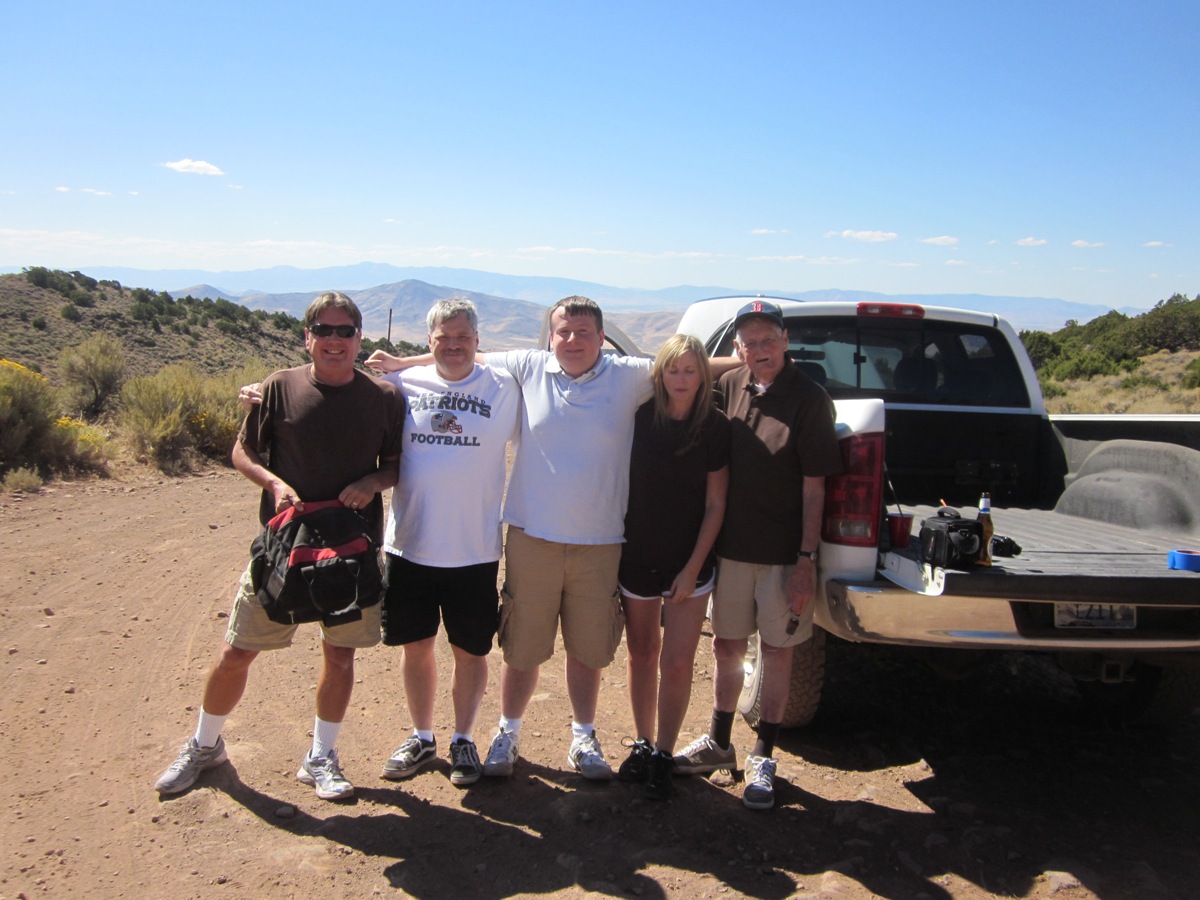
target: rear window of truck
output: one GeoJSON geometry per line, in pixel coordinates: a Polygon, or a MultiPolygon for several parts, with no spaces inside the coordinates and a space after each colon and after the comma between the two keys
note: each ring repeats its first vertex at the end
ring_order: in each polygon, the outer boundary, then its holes
{"type": "MultiPolygon", "coordinates": [[[[907,403],[1009,407],[1029,407],[1030,401],[1021,372],[1005,337],[995,329],[949,322],[889,319],[865,319],[853,316],[835,317],[785,317],[789,340],[788,354],[810,377],[822,384],[833,398],[880,397],[890,402],[907,403]]],[[[720,356],[734,353],[731,333],[715,353],[720,356]]]]}

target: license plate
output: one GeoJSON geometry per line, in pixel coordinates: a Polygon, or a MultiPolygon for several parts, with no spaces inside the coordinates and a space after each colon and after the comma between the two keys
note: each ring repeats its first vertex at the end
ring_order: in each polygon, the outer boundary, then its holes
{"type": "Polygon", "coordinates": [[[1092,603],[1055,603],[1055,624],[1056,628],[1107,629],[1136,629],[1136,607],[1132,605],[1092,603]]]}

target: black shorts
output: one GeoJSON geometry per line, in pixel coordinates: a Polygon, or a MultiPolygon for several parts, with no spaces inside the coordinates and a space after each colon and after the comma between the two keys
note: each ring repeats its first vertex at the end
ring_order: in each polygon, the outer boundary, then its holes
{"type": "MultiPolygon", "coordinates": [[[[679,573],[679,568],[665,569],[652,568],[629,563],[623,558],[619,567],[618,582],[623,591],[641,597],[652,597],[659,596],[670,590],[673,580],[679,573]]],[[[696,589],[708,584],[713,579],[715,572],[714,560],[710,557],[697,575],[696,589]]]]}
{"type": "Polygon", "coordinates": [[[451,644],[473,655],[484,656],[490,652],[498,624],[498,561],[460,567],[434,567],[418,564],[390,553],[385,553],[385,591],[382,606],[382,625],[383,643],[390,646],[402,645],[436,636],[440,620],[445,622],[447,636],[451,644]]]}

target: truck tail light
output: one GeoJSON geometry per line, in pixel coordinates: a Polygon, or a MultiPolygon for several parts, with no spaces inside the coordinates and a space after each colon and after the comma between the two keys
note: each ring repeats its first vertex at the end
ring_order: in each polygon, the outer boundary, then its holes
{"type": "Polygon", "coordinates": [[[881,303],[869,302],[859,302],[857,306],[857,315],[865,317],[884,317],[918,319],[924,319],[925,311],[922,306],[914,304],[881,303]]]}
{"type": "Polygon", "coordinates": [[[874,546],[878,544],[883,496],[884,437],[882,432],[851,436],[839,441],[843,463],[843,474],[827,477],[822,532],[822,540],[829,543],[854,546],[874,546]]]}

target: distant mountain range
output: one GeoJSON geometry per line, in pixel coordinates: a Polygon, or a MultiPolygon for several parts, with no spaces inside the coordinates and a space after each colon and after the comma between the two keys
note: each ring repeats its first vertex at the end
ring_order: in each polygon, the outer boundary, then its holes
{"type": "MultiPolygon", "coordinates": [[[[300,317],[313,295],[332,288],[349,293],[363,309],[366,329],[372,336],[388,333],[388,312],[392,312],[392,338],[424,343],[426,335],[424,315],[434,300],[453,295],[469,296],[480,308],[482,343],[490,347],[529,346],[537,337],[544,308],[563,297],[578,293],[596,300],[610,317],[643,347],[652,349],[673,331],[679,316],[689,303],[710,297],[757,294],[812,301],[896,301],[979,310],[1003,316],[1019,329],[1056,331],[1070,319],[1085,322],[1110,311],[1110,307],[1051,298],[998,296],[975,294],[885,294],[864,291],[833,289],[798,292],[757,287],[697,286],[685,285],[655,290],[617,287],[590,282],[542,276],[519,276],[448,267],[399,267],[386,264],[364,263],[310,270],[284,266],[253,270],[215,272],[189,269],[147,270],[118,267],[89,267],[86,275],[185,296],[222,298],[254,308],[285,311],[300,317]]],[[[1124,307],[1121,312],[1135,316],[1145,310],[1124,307]]]]}

